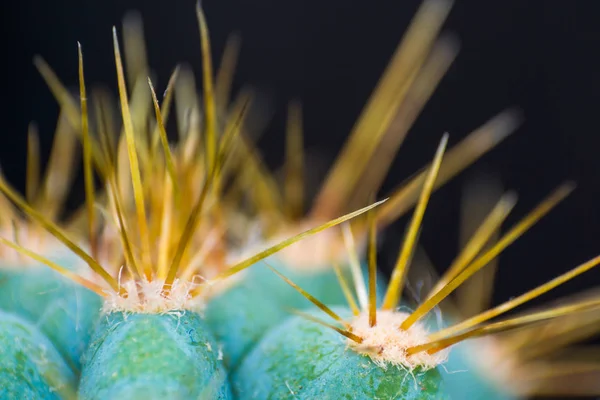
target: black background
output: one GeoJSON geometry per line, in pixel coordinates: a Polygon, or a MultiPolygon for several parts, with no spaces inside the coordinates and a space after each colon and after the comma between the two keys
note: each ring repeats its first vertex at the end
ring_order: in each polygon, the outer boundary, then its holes
{"type": "MultiPolygon", "coordinates": [[[[518,132],[446,187],[435,193],[425,218],[421,242],[440,270],[448,265],[457,252],[458,212],[462,183],[481,171],[499,177],[505,187],[519,192],[519,202],[508,222],[514,222],[565,179],[575,180],[579,187],[570,197],[502,255],[494,299],[497,303],[539,284],[599,253],[600,168],[598,123],[600,83],[598,78],[600,33],[597,20],[600,3],[589,1],[534,1],[508,0],[500,2],[457,1],[445,26],[461,38],[461,52],[406,139],[383,189],[389,190],[431,159],[442,133],[450,132],[450,145],[508,106],[519,106],[527,119],[518,132]]],[[[269,164],[276,167],[283,161],[285,109],[288,99],[299,98],[303,101],[307,147],[318,148],[328,164],[337,153],[418,5],[418,1],[305,0],[301,1],[261,0],[209,0],[204,3],[213,45],[213,55],[218,61],[228,34],[236,30],[242,37],[242,52],[236,78],[236,89],[249,82],[271,92],[277,114],[260,143],[269,164]]],[[[163,88],[174,65],[182,61],[190,62],[200,77],[200,49],[193,1],[123,0],[57,0],[51,1],[29,0],[18,2],[3,2],[3,129],[0,144],[0,161],[8,178],[23,189],[27,124],[33,119],[40,124],[43,152],[48,153],[58,109],[49,91],[32,64],[33,54],[41,54],[68,85],[77,85],[77,40],[83,44],[88,84],[103,83],[116,90],[111,25],[119,26],[126,10],[140,10],[144,19],[151,66],[158,75],[157,86],[163,88]]],[[[546,295],[542,301],[600,284],[600,270],[592,271],[546,295]]],[[[402,230],[409,218],[405,217],[386,234],[383,269],[390,269],[402,230]]],[[[75,194],[73,203],[82,198],[75,194]]]]}

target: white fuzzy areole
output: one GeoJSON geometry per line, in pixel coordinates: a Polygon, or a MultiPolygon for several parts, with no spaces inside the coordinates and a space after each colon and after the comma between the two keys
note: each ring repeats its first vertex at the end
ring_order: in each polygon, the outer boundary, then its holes
{"type": "Polygon", "coordinates": [[[198,311],[202,309],[204,302],[200,297],[192,298],[191,291],[199,285],[193,282],[183,281],[176,279],[173,283],[167,295],[162,289],[164,284],[163,280],[136,282],[132,280],[128,280],[119,284],[127,291],[127,295],[123,296],[116,292],[111,290],[106,291],[107,295],[103,307],[104,313],[117,312],[146,313],[157,314],[180,310],[198,311]]]}
{"type": "MultiPolygon", "coordinates": [[[[331,262],[335,262],[342,264],[347,262],[347,252],[339,231],[333,229],[329,229],[312,236],[311,236],[289,246],[278,253],[278,256],[290,267],[297,270],[310,271],[316,271],[331,268],[331,262]]],[[[292,235],[279,237],[284,239],[292,235]]]]}
{"type": "MultiPolygon", "coordinates": [[[[342,266],[348,264],[348,252],[339,230],[331,228],[303,239],[277,252],[275,256],[284,262],[287,267],[299,272],[315,273],[331,269],[331,265],[335,262],[342,266]]],[[[254,237],[242,251],[234,256],[231,260],[241,260],[258,253],[296,235],[322,224],[314,221],[305,221],[301,223],[292,225],[273,238],[266,240],[254,237]]],[[[358,254],[362,254],[366,244],[364,240],[356,242],[358,254]]]]}
{"type": "Polygon", "coordinates": [[[350,339],[347,340],[348,346],[356,352],[369,356],[379,367],[386,368],[391,365],[405,368],[411,371],[418,367],[424,370],[432,369],[445,362],[448,356],[448,350],[443,350],[431,355],[424,351],[411,355],[407,355],[406,350],[411,347],[427,343],[428,330],[419,322],[415,323],[407,330],[400,330],[400,325],[409,315],[408,313],[392,311],[378,311],[376,325],[372,328],[369,323],[369,316],[366,311],[356,317],[350,324],[352,333],[362,338],[364,342],[358,343],[350,339]]]}

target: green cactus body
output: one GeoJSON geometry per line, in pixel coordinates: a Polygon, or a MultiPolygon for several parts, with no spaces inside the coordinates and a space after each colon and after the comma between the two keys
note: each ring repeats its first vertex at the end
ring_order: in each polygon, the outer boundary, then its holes
{"type": "MultiPolygon", "coordinates": [[[[491,378],[484,375],[483,369],[475,363],[475,358],[479,356],[484,357],[486,356],[481,354],[482,348],[478,346],[476,341],[465,341],[452,346],[442,372],[444,379],[447,391],[454,399],[466,398],[476,400],[516,400],[520,397],[513,396],[507,391],[493,382],[491,378]]],[[[440,324],[439,329],[446,328],[453,325],[458,322],[455,313],[451,317],[447,312],[440,324]]],[[[491,360],[483,359],[482,362],[488,362],[491,360]]],[[[435,323],[431,321],[432,324],[438,324],[439,319],[435,323]]]]}
{"type": "Polygon", "coordinates": [[[200,316],[188,311],[173,311],[165,314],[151,314],[112,312],[102,317],[94,334],[89,348],[85,355],[79,390],[80,399],[126,399],[130,400],[141,399],[145,400],[158,399],[229,399],[231,396],[226,374],[219,359],[219,350],[215,341],[209,333],[200,316]]]}
{"type": "MultiPolygon", "coordinates": [[[[54,344],[68,364],[76,371],[80,369],[80,359],[83,352],[87,347],[102,304],[100,296],[43,265],[28,265],[21,268],[0,268],[0,308],[17,314],[36,324],[41,330],[54,344]]],[[[73,260],[69,262],[62,262],[61,265],[68,266],[74,264],[73,260]]]]}
{"type": "MultiPolygon", "coordinates": [[[[347,347],[346,339],[331,329],[309,321],[301,317],[294,316],[270,331],[246,357],[231,378],[233,390],[239,399],[372,399],[449,399],[440,371],[436,368],[427,371],[413,370],[411,374],[405,369],[393,366],[382,368],[376,364],[368,357],[357,353],[347,347]]],[[[338,314],[344,316],[349,314],[348,310],[336,308],[338,314]]]]}
{"type": "Polygon", "coordinates": [[[474,363],[470,361],[477,351],[477,349],[472,343],[464,342],[452,347],[447,363],[444,365],[447,371],[446,384],[448,391],[455,398],[461,397],[476,400],[516,400],[517,398],[504,391],[493,383],[489,377],[483,376],[474,363]]]}
{"type": "MultiPolygon", "coordinates": [[[[275,274],[263,262],[248,269],[232,287],[209,301],[205,310],[206,320],[223,349],[225,363],[233,371],[242,358],[261,338],[267,331],[280,323],[289,316],[289,309],[307,309],[315,306],[275,274]]],[[[327,305],[343,305],[347,303],[333,268],[320,269],[313,273],[308,273],[289,268],[273,257],[268,262],[300,286],[327,305]]],[[[353,281],[349,268],[343,268],[342,273],[349,284],[353,281]]],[[[362,273],[367,276],[366,267],[362,273]]],[[[385,287],[382,281],[378,287],[385,287]]]]}
{"type": "Polygon", "coordinates": [[[76,377],[60,355],[54,346],[39,329],[28,321],[15,314],[0,311],[0,398],[5,399],[36,400],[45,400],[74,399],[76,377]]]}

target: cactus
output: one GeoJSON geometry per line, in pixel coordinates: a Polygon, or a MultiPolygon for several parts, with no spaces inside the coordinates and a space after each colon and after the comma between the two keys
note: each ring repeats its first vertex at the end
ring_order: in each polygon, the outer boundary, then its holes
{"type": "MultiPolygon", "coordinates": [[[[394,54],[380,82],[356,123],[340,155],[329,172],[308,213],[304,215],[304,184],[302,179],[303,159],[300,105],[292,102],[289,111],[285,189],[281,194],[274,179],[262,165],[257,151],[244,139],[238,144],[237,171],[241,177],[249,174],[255,178],[248,183],[247,197],[252,200],[252,210],[257,216],[253,224],[259,226],[262,237],[250,243],[250,251],[303,230],[306,226],[322,222],[367,203],[371,194],[378,191],[395,154],[413,122],[456,56],[457,44],[448,37],[436,39],[450,8],[450,2],[434,0],[424,2],[394,54]]],[[[262,266],[256,266],[239,277],[230,289],[208,303],[206,313],[208,321],[224,348],[226,362],[233,369],[264,333],[282,321],[286,315],[286,308],[304,309],[310,304],[296,293],[288,291],[284,284],[262,266]]],[[[357,221],[353,227],[346,226],[342,234],[331,231],[289,247],[267,261],[279,269],[328,305],[341,305],[345,303],[344,293],[335,283],[338,273],[347,281],[356,280],[360,274],[366,276],[364,245],[366,232],[364,221],[357,221]]],[[[435,185],[439,187],[511,134],[520,122],[515,110],[508,110],[493,118],[450,150],[435,185]]],[[[380,216],[376,226],[381,230],[404,214],[416,202],[419,188],[426,176],[422,171],[392,194],[380,216]]],[[[366,297],[366,288],[358,288],[360,298],[366,297]]],[[[379,287],[385,287],[385,280],[381,276],[379,287]]]]}
{"type": "MultiPolygon", "coordinates": [[[[0,250],[0,308],[21,316],[38,326],[53,343],[74,371],[79,372],[81,354],[87,347],[95,320],[101,308],[100,298],[94,293],[75,284],[61,275],[48,269],[40,262],[23,255],[11,248],[3,246],[0,250]]],[[[38,136],[34,125],[30,126],[27,165],[26,197],[30,204],[34,204],[38,212],[54,222],[64,231],[71,231],[82,245],[86,243],[78,232],[78,210],[67,218],[59,218],[76,171],[75,164],[78,159],[76,130],[62,114],[58,123],[53,148],[44,179],[39,183],[39,166],[40,162],[38,136]]],[[[42,254],[53,262],[61,264],[72,273],[84,273],[85,267],[76,255],[46,231],[24,217],[10,202],[10,196],[3,198],[0,224],[4,237],[8,237],[30,250],[42,254]]],[[[8,188],[8,184],[2,177],[0,185],[8,188]]]]}
{"type": "MultiPolygon", "coordinates": [[[[0,304],[39,324],[43,333],[19,317],[6,315],[1,337],[26,347],[26,357],[8,346],[2,362],[11,375],[2,388],[18,398],[82,398],[181,399],[212,398],[393,398],[416,399],[461,398],[509,399],[544,392],[565,394],[565,381],[547,379],[555,372],[552,350],[597,332],[599,302],[597,294],[504,320],[487,322],[598,265],[599,256],[523,295],[497,306],[470,313],[444,309],[438,322],[430,317],[459,288],[572,191],[572,184],[564,184],[501,238],[493,238],[516,202],[515,194],[507,193],[498,202],[427,297],[413,308],[402,293],[409,268],[422,270],[414,260],[421,223],[431,193],[506,138],[518,126],[518,115],[512,110],[501,113],[447,151],[448,136],[444,136],[433,161],[382,202],[373,200],[404,137],[457,53],[456,41],[447,37],[436,39],[451,6],[448,0],[425,0],[308,212],[304,214],[303,149],[299,104],[290,106],[285,183],[282,194],[249,140],[247,116],[252,113],[253,91],[244,91],[229,105],[231,78],[236,41],[226,52],[219,72],[214,80],[208,29],[201,7],[197,8],[203,59],[202,100],[196,95],[194,78],[187,67],[176,67],[160,102],[149,76],[140,21],[129,16],[125,23],[127,69],[123,66],[117,32],[112,30],[122,122],[109,113],[113,105],[103,91],[89,95],[94,112],[89,113],[81,46],[79,50],[79,97],[76,101],[41,58],[35,62],[59,103],[63,123],[82,140],[86,201],[72,223],[64,224],[56,218],[56,199],[43,190],[50,202],[35,201],[35,157],[30,156],[26,199],[0,178],[1,208],[17,216],[12,201],[26,216],[1,242],[20,262],[2,270],[4,290],[0,296],[0,304]],[[376,233],[415,207],[389,286],[377,273],[376,233]],[[46,242],[69,248],[60,253],[21,238],[23,232],[43,235],[46,242]],[[166,127],[174,99],[179,141],[169,144],[166,127]],[[310,308],[311,302],[335,320],[324,322],[310,308]],[[85,346],[80,382],[66,366],[71,363],[75,373],[85,346]],[[72,330],[75,310],[84,322],[85,331],[72,330]],[[40,360],[40,350],[54,365],[51,375],[40,360]],[[94,186],[94,170],[104,185],[99,196],[94,186]],[[36,262],[22,269],[20,263],[31,258],[36,262]],[[296,309],[297,316],[289,317],[287,308],[296,309]],[[84,308],[77,302],[87,295],[84,308]]],[[[593,392],[594,363],[571,362],[577,374],[568,376],[582,391],[593,392]]]]}
{"type": "Polygon", "coordinates": [[[0,397],[7,398],[56,400],[61,399],[75,399],[76,378],[73,372],[53,345],[35,325],[16,315],[0,311],[0,340],[2,344],[0,348],[0,397]]]}
{"type": "MultiPolygon", "coordinates": [[[[274,268],[273,272],[331,317],[334,323],[325,322],[311,314],[300,312],[268,333],[243,360],[232,376],[233,393],[240,399],[285,398],[292,396],[298,398],[390,398],[421,399],[438,398],[511,399],[513,393],[528,388],[511,386],[510,372],[504,378],[500,363],[502,357],[485,355],[487,350],[495,350],[493,345],[476,345],[462,348],[454,355],[448,348],[465,340],[525,327],[531,327],[563,318],[590,319],[590,313],[597,314],[600,304],[598,296],[500,321],[484,324],[490,319],[500,315],[600,265],[600,255],[531,291],[473,317],[431,333],[431,321],[427,322],[425,316],[463,282],[487,264],[570,193],[572,186],[567,184],[561,186],[487,250],[482,250],[494,229],[479,230],[427,298],[414,310],[398,307],[419,228],[443,154],[446,138],[444,138],[437,152],[409,227],[381,307],[376,304],[376,258],[372,249],[369,265],[369,302],[367,308],[359,309],[349,301],[350,308],[330,308],[274,268]],[[471,367],[456,378],[444,368],[444,364],[454,370],[461,365],[471,367]],[[499,367],[486,376],[485,365],[499,367]],[[503,379],[507,379],[503,385],[497,385],[503,379]],[[492,376],[498,381],[488,382],[492,376]]],[[[512,208],[514,201],[513,194],[507,193],[483,224],[481,228],[498,226],[512,208]]],[[[370,249],[374,248],[374,224],[373,222],[370,249]]]]}
{"type": "MultiPolygon", "coordinates": [[[[134,132],[117,34],[114,29],[114,48],[125,133],[119,145],[126,157],[125,161],[113,158],[106,132],[100,132],[103,143],[95,161],[107,183],[106,192],[110,208],[103,223],[108,226],[116,226],[118,235],[106,235],[100,243],[94,230],[90,229],[91,254],[76,244],[54,223],[27,203],[18,193],[3,182],[0,189],[35,222],[46,227],[51,234],[85,261],[93,272],[91,279],[72,272],[45,256],[26,249],[17,243],[2,239],[4,243],[24,255],[40,261],[104,298],[102,315],[84,360],[78,393],[80,398],[89,399],[124,396],[128,398],[196,398],[203,396],[227,399],[231,397],[219,347],[200,315],[204,302],[221,281],[303,238],[344,222],[378,205],[378,203],[345,215],[292,237],[229,267],[222,266],[216,275],[209,266],[198,265],[188,246],[207,232],[197,229],[199,217],[212,224],[228,214],[216,206],[211,208],[205,202],[219,192],[218,180],[229,148],[243,118],[243,108],[226,123],[228,130],[219,138],[209,164],[197,170],[198,164],[185,165],[179,157],[173,165],[173,155],[167,143],[161,111],[151,81],[149,87],[155,107],[157,126],[163,141],[164,165],[147,164],[153,153],[134,132]],[[191,199],[181,197],[190,193],[178,191],[188,183],[180,175],[201,172],[202,183],[200,191],[191,199]],[[162,204],[155,199],[170,193],[155,194],[156,179],[165,188],[172,186],[172,199],[162,204]],[[122,175],[129,176],[132,190],[128,192],[119,186],[122,175]],[[157,216],[172,214],[158,225],[160,229],[154,229],[157,216]],[[195,276],[202,272],[205,281],[197,284],[195,276]],[[112,253],[104,257],[98,257],[102,250],[112,253]],[[149,243],[160,243],[155,248],[149,243]]],[[[79,47],[81,111],[76,117],[81,120],[84,143],[84,167],[89,177],[94,159],[90,141],[83,67],[83,54],[79,47]]],[[[87,206],[95,203],[95,191],[87,189],[87,206]]],[[[87,207],[88,222],[95,220],[93,207],[87,207]]]]}

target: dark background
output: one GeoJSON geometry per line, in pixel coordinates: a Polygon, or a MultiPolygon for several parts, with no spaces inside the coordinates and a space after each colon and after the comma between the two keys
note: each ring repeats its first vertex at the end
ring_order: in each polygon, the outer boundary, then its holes
{"type": "MultiPolygon", "coordinates": [[[[519,202],[508,222],[515,222],[566,178],[575,180],[579,187],[570,197],[502,255],[494,299],[497,303],[519,294],[592,257],[599,253],[600,160],[597,156],[600,143],[598,125],[600,83],[597,74],[600,64],[597,55],[600,35],[597,19],[600,4],[589,1],[457,1],[445,26],[461,38],[461,52],[409,134],[388,177],[385,189],[389,190],[431,159],[442,133],[449,131],[451,145],[507,106],[519,106],[527,119],[518,132],[463,174],[433,196],[420,241],[440,270],[449,264],[457,252],[458,213],[462,184],[475,174],[484,172],[500,178],[504,186],[519,192],[519,202]]],[[[276,107],[275,118],[260,143],[268,163],[276,167],[283,161],[285,110],[287,101],[294,97],[303,100],[307,147],[318,148],[328,164],[338,151],[420,2],[404,1],[305,0],[301,1],[261,0],[246,1],[212,0],[204,2],[216,61],[220,57],[228,34],[236,30],[242,37],[242,51],[236,79],[236,88],[248,82],[270,91],[276,107]]],[[[49,91],[31,62],[35,53],[43,56],[66,84],[77,85],[77,40],[83,44],[88,85],[101,82],[116,90],[111,25],[121,26],[122,15],[129,9],[140,10],[144,19],[150,62],[158,77],[158,86],[163,88],[174,65],[182,61],[190,62],[200,76],[200,49],[193,1],[122,0],[90,1],[61,0],[49,1],[29,0],[18,2],[3,2],[4,106],[0,161],[9,179],[23,189],[27,124],[31,119],[39,123],[42,139],[42,152],[48,153],[58,109],[49,91]]],[[[546,295],[543,301],[600,284],[600,270],[592,271],[546,295]]],[[[394,257],[407,216],[387,234],[383,250],[394,257]]],[[[391,268],[391,261],[381,267],[391,268]]]]}

